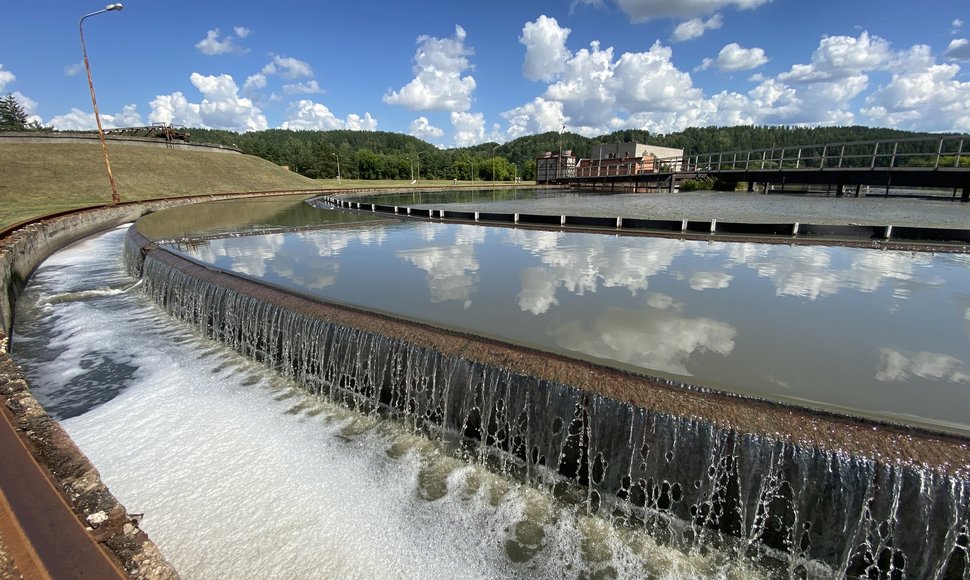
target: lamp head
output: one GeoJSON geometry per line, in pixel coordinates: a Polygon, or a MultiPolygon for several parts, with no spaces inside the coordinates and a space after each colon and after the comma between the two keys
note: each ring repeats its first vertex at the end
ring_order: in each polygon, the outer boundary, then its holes
{"type": "Polygon", "coordinates": [[[106,11],[119,11],[123,10],[124,7],[122,3],[111,3],[113,4],[108,4],[105,8],[106,11]]]}

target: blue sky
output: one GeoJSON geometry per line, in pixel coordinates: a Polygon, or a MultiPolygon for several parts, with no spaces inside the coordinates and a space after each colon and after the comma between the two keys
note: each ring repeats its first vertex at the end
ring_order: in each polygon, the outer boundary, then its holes
{"type": "MultiPolygon", "coordinates": [[[[411,134],[442,147],[498,141],[560,128],[590,136],[633,127],[664,134],[693,126],[752,124],[863,125],[930,131],[970,132],[970,5],[964,0],[927,0],[921,3],[879,0],[528,0],[481,2],[434,1],[414,3],[361,0],[331,4],[299,1],[251,2],[128,0],[124,10],[87,18],[84,28],[102,118],[108,126],[134,126],[158,122],[244,131],[270,128],[379,130],[411,134]]],[[[95,1],[36,0],[7,3],[0,29],[0,94],[14,93],[37,120],[62,130],[95,127],[81,55],[77,19],[104,6],[95,1]]]]}

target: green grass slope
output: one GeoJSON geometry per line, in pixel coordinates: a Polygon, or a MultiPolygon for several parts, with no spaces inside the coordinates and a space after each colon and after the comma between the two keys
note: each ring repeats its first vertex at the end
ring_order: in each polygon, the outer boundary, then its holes
{"type": "MultiPolygon", "coordinates": [[[[108,142],[109,153],[113,172],[122,201],[219,193],[305,189],[325,187],[326,183],[308,179],[258,157],[231,153],[170,149],[154,146],[108,142]]],[[[0,227],[38,216],[74,208],[111,203],[111,190],[98,141],[87,143],[34,143],[0,142],[0,227]]]]}

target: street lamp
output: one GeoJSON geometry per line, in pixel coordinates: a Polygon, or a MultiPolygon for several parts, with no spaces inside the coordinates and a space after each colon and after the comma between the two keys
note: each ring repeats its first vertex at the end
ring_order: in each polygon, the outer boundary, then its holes
{"type": "Polygon", "coordinates": [[[492,148],[492,178],[493,184],[496,183],[496,171],[495,167],[496,161],[496,157],[495,152],[500,145],[496,145],[496,146],[492,148]]]}
{"type": "Polygon", "coordinates": [[[561,129],[559,135],[559,155],[557,161],[556,181],[558,182],[560,179],[560,174],[561,168],[563,164],[562,153],[562,145],[563,133],[566,129],[566,125],[564,124],[561,129]]]}
{"type": "Polygon", "coordinates": [[[107,5],[104,9],[84,15],[79,21],[79,26],[80,38],[82,46],[83,58],[90,90],[91,98],[97,126],[99,138],[107,172],[112,192],[112,205],[118,204],[120,199],[112,172],[110,164],[106,142],[96,101],[95,92],[84,39],[83,28],[83,23],[86,18],[107,12],[123,10],[123,6],[120,2],[107,5]]]}
{"type": "Polygon", "coordinates": [[[340,169],[339,156],[337,153],[333,152],[332,151],[332,155],[335,156],[337,165],[337,173],[336,177],[339,185],[340,183],[341,185],[341,174],[340,169]]]}
{"type": "Polygon", "coordinates": [[[420,152],[416,152],[415,161],[416,159],[417,170],[417,174],[416,181],[420,181],[420,156],[421,154],[427,152],[425,151],[418,151],[420,152]]]}

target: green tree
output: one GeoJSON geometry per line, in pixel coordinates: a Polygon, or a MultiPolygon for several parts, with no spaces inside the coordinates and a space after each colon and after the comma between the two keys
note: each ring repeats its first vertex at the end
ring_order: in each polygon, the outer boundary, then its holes
{"type": "Polygon", "coordinates": [[[0,99],[0,130],[5,131],[25,131],[31,128],[28,122],[28,117],[26,112],[12,93],[8,93],[3,99],[0,99]]]}

